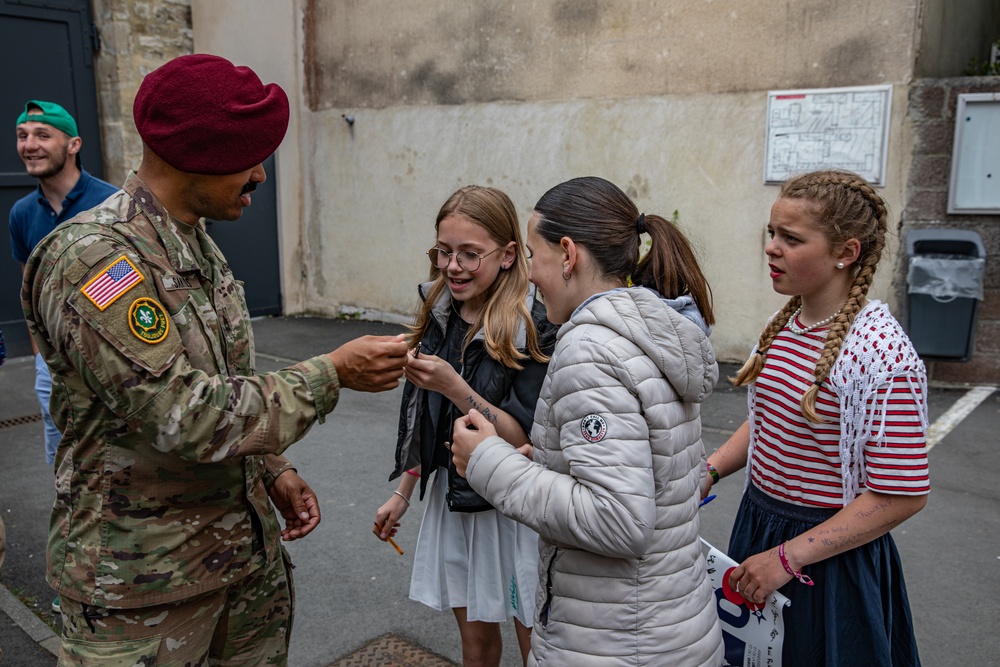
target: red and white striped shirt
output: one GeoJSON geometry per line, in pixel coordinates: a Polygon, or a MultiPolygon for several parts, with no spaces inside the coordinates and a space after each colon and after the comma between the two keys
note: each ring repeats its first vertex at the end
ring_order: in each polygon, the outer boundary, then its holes
{"type": "MultiPolygon", "coordinates": [[[[752,409],[755,440],[750,463],[750,473],[754,484],[770,495],[794,504],[835,508],[843,506],[843,472],[841,468],[841,401],[828,378],[821,387],[816,400],[816,411],[822,420],[818,425],[810,422],[801,414],[800,399],[814,382],[813,372],[828,333],[824,328],[796,335],[786,327],[775,338],[766,356],[765,367],[756,381],[752,409]]],[[[859,494],[866,488],[887,494],[920,495],[930,492],[925,431],[921,421],[920,384],[917,380],[917,368],[892,376],[878,388],[864,407],[869,413],[869,440],[863,447],[859,494]],[[883,427],[881,412],[885,405],[884,431],[879,442],[878,429],[883,427]]]]}

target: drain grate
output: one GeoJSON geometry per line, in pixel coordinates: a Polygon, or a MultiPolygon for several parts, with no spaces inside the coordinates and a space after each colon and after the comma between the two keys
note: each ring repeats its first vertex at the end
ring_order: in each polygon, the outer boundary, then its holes
{"type": "Polygon", "coordinates": [[[386,634],[377,638],[353,653],[340,659],[328,667],[455,667],[453,663],[397,636],[390,634],[386,634]]]}
{"type": "Polygon", "coordinates": [[[0,420],[0,429],[8,428],[41,421],[42,417],[40,413],[32,415],[12,418],[0,420]]]}

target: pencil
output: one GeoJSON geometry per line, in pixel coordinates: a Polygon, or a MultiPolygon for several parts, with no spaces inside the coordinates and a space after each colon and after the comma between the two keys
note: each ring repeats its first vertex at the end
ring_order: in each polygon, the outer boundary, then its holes
{"type": "MultiPolygon", "coordinates": [[[[398,553],[399,555],[403,555],[405,553],[403,551],[398,545],[391,537],[387,537],[385,541],[391,544],[398,553]]],[[[373,533],[380,538],[380,529],[376,521],[374,524],[373,533]]]]}

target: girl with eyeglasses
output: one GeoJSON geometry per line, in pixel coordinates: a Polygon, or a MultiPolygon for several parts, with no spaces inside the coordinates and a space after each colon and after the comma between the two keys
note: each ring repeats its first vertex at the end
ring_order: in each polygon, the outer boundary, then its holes
{"type": "Polygon", "coordinates": [[[528,432],[556,333],[528,280],[528,268],[516,210],[508,197],[497,189],[472,185],[456,191],[444,204],[436,217],[436,243],[427,254],[431,262],[430,281],[419,286],[419,308],[409,341],[411,351],[401,405],[395,469],[389,479],[399,479],[398,487],[376,513],[376,529],[383,540],[393,535],[417,485],[428,500],[418,536],[409,597],[438,610],[452,609],[462,637],[463,666],[499,666],[503,645],[499,624],[513,618],[523,660],[528,654],[537,580],[537,534],[496,511],[457,474],[448,447],[454,421],[474,408],[486,416],[496,429],[530,458],[528,432]]]}

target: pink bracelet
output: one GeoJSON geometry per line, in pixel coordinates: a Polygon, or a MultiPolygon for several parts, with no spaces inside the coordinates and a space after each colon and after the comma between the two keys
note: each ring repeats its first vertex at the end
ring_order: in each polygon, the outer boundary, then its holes
{"type": "Polygon", "coordinates": [[[779,559],[786,572],[802,583],[809,586],[813,586],[814,583],[809,576],[803,574],[801,571],[796,572],[791,568],[785,555],[784,542],[778,546],[778,553],[779,559]]]}
{"type": "Polygon", "coordinates": [[[415,472],[411,469],[406,470],[406,473],[419,478],[421,476],[419,472],[415,472]]]}

